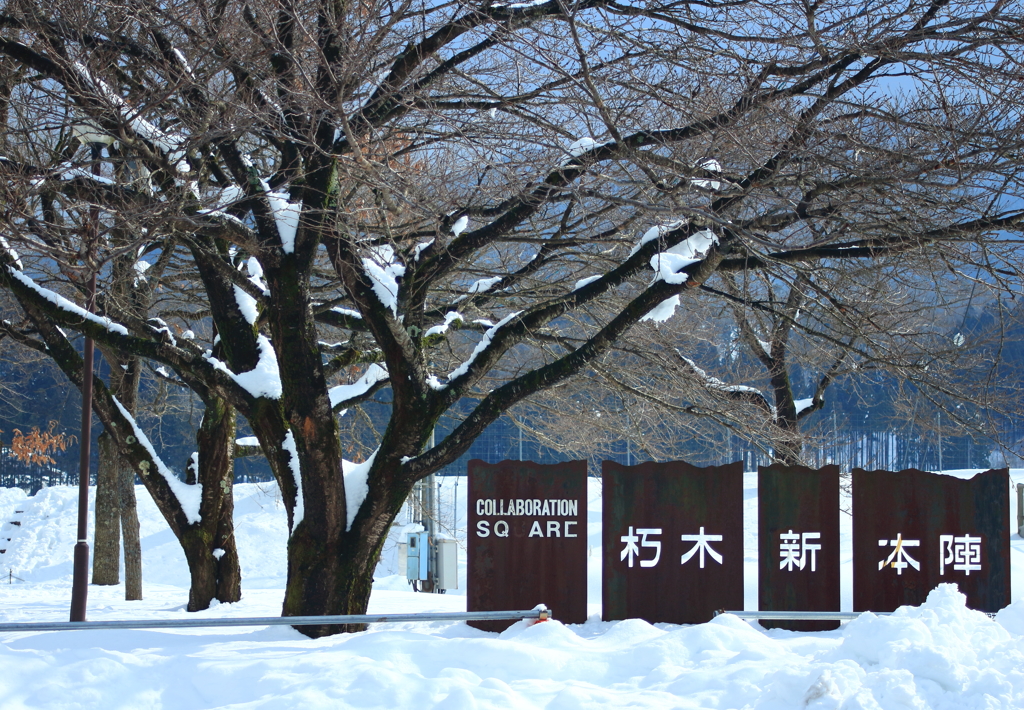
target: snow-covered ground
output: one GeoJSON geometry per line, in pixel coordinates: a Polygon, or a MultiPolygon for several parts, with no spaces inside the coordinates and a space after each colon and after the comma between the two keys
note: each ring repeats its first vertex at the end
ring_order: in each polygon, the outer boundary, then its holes
{"type": "MultiPolygon", "coordinates": [[[[1024,708],[1024,541],[1013,534],[1013,604],[993,619],[965,608],[962,596],[950,585],[934,591],[925,605],[881,618],[868,613],[832,632],[804,633],[766,630],[728,615],[699,626],[600,621],[600,485],[594,480],[590,493],[589,622],[576,626],[519,623],[499,636],[449,622],[375,625],[366,633],[311,640],[286,627],[0,633],[0,708],[161,708],[172,710],[211,708],[590,708],[887,708],[1024,708]]],[[[123,602],[123,587],[89,587],[89,619],[276,616],[280,611],[285,565],[285,516],[273,485],[244,484],[236,487],[236,531],[243,573],[243,601],[190,616],[186,612],[188,576],[182,553],[145,492],[139,491],[143,544],[145,601],[123,602]]],[[[0,489],[0,548],[0,622],[67,620],[77,492],[53,487],[29,499],[19,490],[0,489]]],[[[460,588],[445,595],[413,594],[398,573],[394,540],[385,549],[370,606],[371,613],[464,610],[465,562],[461,560],[460,588]]],[[[756,476],[750,474],[746,492],[746,609],[756,609],[756,476]]],[[[442,478],[442,522],[459,538],[465,535],[465,479],[442,478]]],[[[843,609],[851,606],[849,517],[843,516],[843,609]]]]}

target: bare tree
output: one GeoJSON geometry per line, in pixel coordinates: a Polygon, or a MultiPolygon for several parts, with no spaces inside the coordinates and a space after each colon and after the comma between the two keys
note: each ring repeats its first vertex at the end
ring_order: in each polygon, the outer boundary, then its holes
{"type": "Polygon", "coordinates": [[[823,425],[813,416],[825,406],[830,388],[838,382],[848,400],[867,395],[880,378],[895,384],[887,389],[887,414],[902,430],[911,416],[921,426],[942,410],[957,433],[973,433],[999,439],[991,417],[1016,412],[1019,398],[996,373],[999,362],[992,356],[1005,324],[993,320],[966,333],[962,323],[973,306],[994,303],[992,283],[979,285],[965,275],[905,269],[898,281],[875,265],[859,274],[833,273],[828,268],[794,269],[782,264],[749,274],[721,273],[707,281],[687,311],[688,321],[676,319],[635,329],[629,340],[592,365],[592,377],[533,398],[522,424],[534,439],[550,447],[595,459],[617,453],[624,442],[640,456],[662,459],[686,456],[719,461],[729,452],[728,435],[735,435],[760,450],[765,457],[787,464],[813,463],[821,444],[836,442],[832,424],[823,425]]]}
{"type": "MultiPolygon", "coordinates": [[[[601,1],[458,5],[431,3],[238,2],[108,3],[102,9],[60,1],[9,3],[0,17],[0,54],[19,67],[8,110],[2,286],[16,297],[27,326],[7,331],[51,354],[72,378],[78,361],[61,328],[78,328],[112,350],[159,364],[205,399],[208,419],[217,400],[246,417],[281,486],[291,528],[284,615],[364,611],[385,534],[415,482],[457,458],[505,410],[586,370],[647,316],[664,321],[681,308],[701,308],[701,288],[719,274],[772,271],[778,265],[844,271],[935,261],[984,269],[987,278],[1014,278],[1020,167],[1020,11],[1016,3],[875,3],[864,11],[842,3],[626,4],[601,1]],[[89,319],[51,293],[82,291],[71,277],[48,266],[55,259],[105,273],[96,257],[118,248],[104,239],[82,244],[90,205],[105,225],[117,220],[154,254],[169,251],[168,269],[193,287],[198,307],[181,309],[174,323],[195,334],[208,316],[217,336],[204,344],[120,313],[89,319]],[[361,465],[344,463],[336,414],[387,387],[391,411],[373,453],[361,465]],[[94,176],[90,156],[67,137],[69,125],[85,119],[116,140],[94,176]],[[429,449],[429,435],[440,415],[458,412],[462,421],[429,449]],[[119,165],[136,166],[132,182],[114,178],[119,165]]],[[[94,407],[199,566],[216,552],[199,532],[211,513],[194,490],[164,469],[102,381],[94,407]]],[[[230,439],[210,436],[210,454],[230,453],[230,439]]],[[[302,626],[315,637],[344,629],[302,626]]]]}

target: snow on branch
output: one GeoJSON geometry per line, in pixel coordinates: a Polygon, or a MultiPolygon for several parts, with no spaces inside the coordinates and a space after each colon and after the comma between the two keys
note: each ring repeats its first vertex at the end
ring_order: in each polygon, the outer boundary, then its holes
{"type": "Polygon", "coordinates": [[[346,385],[341,385],[330,388],[329,395],[332,409],[348,401],[364,395],[378,383],[388,380],[389,374],[386,368],[378,364],[371,364],[365,373],[354,383],[346,385]]]}
{"type": "Polygon", "coordinates": [[[718,237],[709,230],[701,230],[682,242],[652,256],[650,262],[651,267],[656,273],[655,281],[662,280],[670,284],[683,284],[689,277],[683,270],[687,267],[702,260],[714,245],[718,243],[718,237]]]}
{"type": "Polygon", "coordinates": [[[188,139],[187,135],[165,132],[140,116],[140,112],[134,109],[105,82],[92,76],[91,72],[81,63],[75,61],[72,65],[75,71],[83,81],[92,86],[96,93],[112,105],[118,112],[119,116],[136,134],[156,147],[176,169],[179,173],[185,174],[191,172],[191,167],[185,159],[185,151],[184,146],[188,139]]]}
{"type": "Polygon", "coordinates": [[[675,313],[676,308],[680,305],[680,299],[679,295],[675,295],[661,302],[645,315],[639,321],[665,322],[671,318],[675,313]]]}
{"type": "Polygon", "coordinates": [[[488,329],[484,334],[467,360],[461,364],[458,368],[449,373],[448,378],[450,381],[467,373],[470,367],[480,354],[486,350],[492,341],[497,332],[505,325],[518,316],[523,311],[516,311],[504,317],[496,324],[488,329]]]}
{"type": "Polygon", "coordinates": [[[260,334],[257,340],[260,356],[256,366],[250,371],[237,374],[231,371],[224,362],[212,356],[210,350],[205,353],[204,358],[217,369],[224,372],[251,395],[255,398],[264,397],[271,399],[280,399],[282,392],[282,386],[276,354],[270,341],[266,336],[260,334]]]}
{"type": "Polygon", "coordinates": [[[156,468],[157,472],[165,479],[172,494],[178,501],[190,525],[197,525],[200,521],[201,485],[188,485],[175,476],[160,459],[147,436],[142,432],[134,418],[115,396],[110,395],[121,414],[130,425],[138,442],[147,452],[156,468]]]}
{"type": "Polygon", "coordinates": [[[445,320],[443,324],[439,324],[431,327],[424,334],[424,338],[436,335],[441,335],[447,332],[452,323],[464,320],[462,314],[457,311],[449,311],[445,316],[445,320]]]}
{"type": "MultiPolygon", "coordinates": [[[[590,151],[603,146],[608,143],[599,142],[590,137],[583,137],[570,144],[565,150],[566,155],[560,163],[560,167],[566,167],[572,164],[574,159],[590,151]]],[[[507,7],[525,7],[529,4],[517,4],[515,5],[510,5],[507,7]]]]}
{"type": "Polygon", "coordinates": [[[0,236],[0,246],[7,253],[14,264],[16,264],[19,269],[23,269],[24,267],[23,263],[21,262],[19,254],[11,247],[5,237],[0,236]]]}
{"type": "Polygon", "coordinates": [[[397,306],[398,284],[397,279],[405,275],[406,267],[398,260],[394,250],[390,245],[380,245],[374,247],[371,251],[372,256],[362,259],[363,264],[366,274],[371,281],[374,293],[384,306],[389,309],[397,316],[397,306]]]}
{"type": "Polygon", "coordinates": [[[296,490],[296,497],[292,521],[292,530],[294,530],[304,517],[304,506],[300,462],[293,431],[289,430],[286,435],[282,444],[282,448],[289,453],[290,457],[288,462],[293,476],[296,490]]]}
{"type": "Polygon", "coordinates": [[[109,318],[91,313],[56,293],[40,286],[32,279],[11,266],[7,266],[8,271],[14,278],[46,300],[52,303],[62,310],[73,314],[83,319],[96,324],[113,333],[125,336],[129,335],[127,328],[120,324],[116,323],[109,318]]]}
{"type": "Polygon", "coordinates": [[[356,463],[342,459],[342,465],[346,499],[347,516],[346,531],[350,530],[353,522],[368,493],[368,481],[369,473],[379,449],[378,447],[363,463],[356,463]]]}
{"type": "Polygon", "coordinates": [[[471,284],[467,292],[469,294],[485,293],[492,288],[505,277],[499,276],[476,280],[473,284],[471,284]]]}
{"type": "Polygon", "coordinates": [[[287,254],[294,253],[296,235],[302,210],[302,201],[289,202],[289,194],[282,192],[272,192],[266,179],[260,179],[260,183],[263,188],[270,209],[275,221],[283,251],[287,254]]]}
{"type": "Polygon", "coordinates": [[[677,355],[685,362],[693,373],[701,380],[708,389],[722,392],[739,397],[744,397],[755,400],[769,412],[774,421],[777,417],[775,408],[761,391],[753,387],[742,385],[729,385],[715,377],[710,375],[694,362],[677,351],[677,355]]]}
{"type": "Polygon", "coordinates": [[[579,290],[589,284],[602,278],[602,274],[598,274],[581,279],[576,282],[572,290],[575,291],[579,290]]]}

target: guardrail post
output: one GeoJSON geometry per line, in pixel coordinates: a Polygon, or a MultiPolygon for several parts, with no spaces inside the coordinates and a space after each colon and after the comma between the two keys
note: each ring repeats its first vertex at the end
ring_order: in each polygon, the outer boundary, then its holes
{"type": "Polygon", "coordinates": [[[1016,485],[1017,495],[1017,519],[1018,535],[1024,539],[1024,483],[1019,483],[1016,485]]]}

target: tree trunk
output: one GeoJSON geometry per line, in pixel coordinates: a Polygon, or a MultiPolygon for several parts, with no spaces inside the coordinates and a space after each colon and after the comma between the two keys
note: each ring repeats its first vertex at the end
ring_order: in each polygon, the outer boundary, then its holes
{"type": "Polygon", "coordinates": [[[104,431],[98,438],[99,449],[95,507],[95,529],[93,551],[93,567],[92,584],[101,585],[115,585],[119,584],[120,548],[120,521],[121,517],[118,480],[121,467],[117,450],[110,434],[104,431]]]}
{"type": "MultiPolygon", "coordinates": [[[[384,531],[368,534],[358,529],[344,534],[334,543],[325,543],[304,532],[309,529],[302,525],[289,540],[289,576],[282,616],[313,615],[366,614],[373,581],[373,576],[392,517],[371,528],[384,531]]],[[[299,632],[313,638],[339,633],[365,631],[365,624],[344,624],[340,625],[306,626],[296,627],[299,632]]]]}
{"type": "Polygon", "coordinates": [[[130,466],[124,464],[119,458],[119,477],[118,481],[121,523],[124,545],[125,577],[125,599],[129,601],[142,599],[142,561],[140,535],[140,529],[135,492],[135,473],[130,466]]]}
{"type": "Polygon", "coordinates": [[[233,529],[233,495],[235,416],[235,410],[221,399],[211,396],[207,402],[202,422],[197,433],[198,455],[198,481],[202,485],[201,520],[183,532],[180,541],[185,553],[191,577],[188,611],[198,611],[208,608],[213,598],[223,603],[237,602],[241,597],[241,576],[233,529]]]}

